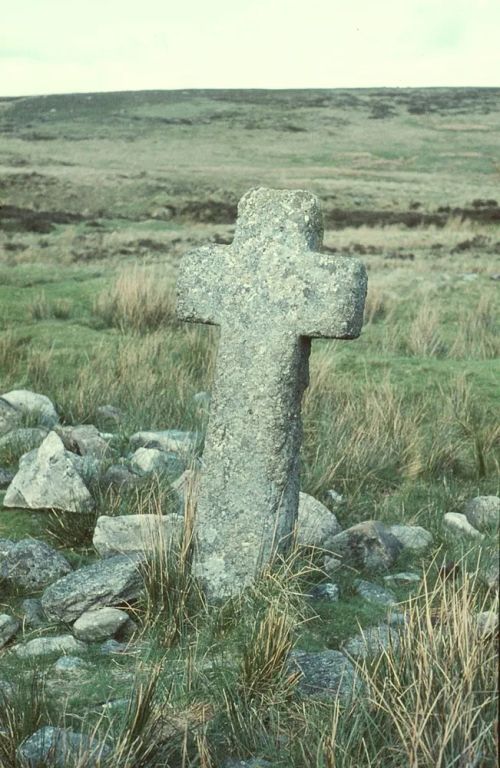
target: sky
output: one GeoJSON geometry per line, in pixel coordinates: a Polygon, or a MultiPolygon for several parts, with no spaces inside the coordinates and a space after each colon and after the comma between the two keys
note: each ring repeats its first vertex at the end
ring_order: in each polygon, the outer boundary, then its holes
{"type": "Polygon", "coordinates": [[[327,88],[447,86],[500,86],[500,0],[105,0],[103,0],[0,0],[0,96],[128,90],[208,88],[327,88]]]}

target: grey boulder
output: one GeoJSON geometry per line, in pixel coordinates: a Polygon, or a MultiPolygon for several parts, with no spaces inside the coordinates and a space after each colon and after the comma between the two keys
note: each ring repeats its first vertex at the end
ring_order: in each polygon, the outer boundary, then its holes
{"type": "Polygon", "coordinates": [[[19,456],[39,447],[47,435],[47,430],[39,427],[25,428],[18,428],[9,432],[0,438],[0,450],[8,450],[19,456]]]}
{"type": "Polygon", "coordinates": [[[136,599],[140,594],[143,583],[140,572],[141,557],[130,555],[118,555],[79,569],[50,585],[42,595],[42,605],[45,613],[49,619],[67,622],[75,621],[81,614],[90,609],[123,604],[136,599]]]}
{"type": "Polygon", "coordinates": [[[110,452],[109,443],[93,425],[80,425],[61,427],[57,430],[66,449],[82,456],[91,456],[100,459],[105,458],[110,452]]]}
{"type": "Polygon", "coordinates": [[[348,639],[342,646],[342,650],[347,656],[357,660],[376,657],[385,651],[396,651],[399,646],[399,635],[395,630],[385,624],[378,626],[364,628],[359,634],[348,639]]]}
{"type": "Polygon", "coordinates": [[[106,607],[97,610],[87,611],[80,616],[73,625],[73,633],[77,639],[88,642],[94,642],[103,640],[112,637],[118,633],[128,624],[130,620],[128,614],[124,611],[110,607],[106,607]]]}
{"type": "Polygon", "coordinates": [[[483,536],[469,521],[465,515],[460,513],[450,512],[444,515],[443,524],[449,533],[456,536],[464,536],[468,538],[480,540],[483,536]]]}
{"type": "Polygon", "coordinates": [[[50,726],[44,726],[33,734],[18,747],[17,754],[24,767],[29,768],[44,768],[49,765],[53,768],[67,768],[72,764],[84,765],[88,768],[97,768],[105,757],[110,754],[110,748],[95,738],[63,728],[50,726]]]}
{"type": "Polygon", "coordinates": [[[295,650],[290,654],[289,667],[290,673],[299,673],[300,677],[297,684],[298,692],[307,697],[323,699],[338,699],[346,704],[355,693],[360,691],[363,686],[351,661],[341,652],[334,650],[329,650],[317,652],[310,652],[295,650]]]}
{"type": "Polygon", "coordinates": [[[130,438],[130,444],[131,448],[136,449],[141,447],[148,448],[154,448],[163,451],[188,455],[193,453],[197,448],[200,438],[198,433],[191,432],[172,429],[173,430],[144,431],[140,431],[134,434],[130,438]]]}
{"type": "Polygon", "coordinates": [[[6,554],[0,556],[0,578],[15,587],[32,590],[36,590],[46,586],[57,579],[71,572],[71,567],[68,561],[58,552],[44,542],[32,539],[24,539],[14,544],[6,554]]]}
{"type": "Polygon", "coordinates": [[[69,634],[57,636],[35,638],[25,643],[14,646],[12,650],[19,658],[35,658],[55,653],[65,653],[72,654],[85,652],[88,648],[84,643],[79,641],[69,634]]]}
{"type": "Polygon", "coordinates": [[[14,478],[15,474],[13,471],[4,467],[0,467],[0,489],[3,489],[7,488],[14,478]]]}
{"type": "Polygon", "coordinates": [[[9,614],[0,614],[0,649],[8,643],[15,635],[20,627],[20,622],[9,614]]]}
{"type": "Polygon", "coordinates": [[[426,551],[433,543],[433,537],[431,533],[424,528],[420,526],[397,524],[388,526],[388,530],[400,543],[403,549],[415,554],[420,554],[426,551]]]}
{"type": "Polygon", "coordinates": [[[0,435],[4,435],[19,425],[22,416],[19,410],[13,406],[3,398],[0,397],[0,435]]]}
{"type": "Polygon", "coordinates": [[[27,454],[21,458],[18,472],[8,489],[3,504],[7,507],[18,507],[32,509],[44,509],[49,508],[74,512],[88,511],[93,508],[94,502],[88,489],[77,470],[71,453],[67,452],[59,436],[53,430],[47,436],[38,449],[27,454]]]}
{"type": "Polygon", "coordinates": [[[153,474],[168,474],[177,476],[185,470],[185,463],[178,454],[161,450],[156,448],[150,448],[140,447],[135,451],[130,460],[130,469],[135,473],[141,476],[147,476],[153,474]]]}
{"type": "Polygon", "coordinates": [[[304,547],[313,547],[317,548],[330,549],[335,536],[341,532],[341,527],[333,513],[324,505],[316,499],[308,494],[300,492],[299,497],[298,515],[296,526],[296,545],[304,547]]]}
{"type": "Polygon", "coordinates": [[[370,571],[386,570],[394,564],[403,549],[402,543],[381,523],[373,520],[368,520],[355,525],[334,536],[331,540],[330,548],[333,555],[339,557],[350,565],[360,567],[370,571]]]}
{"type": "Polygon", "coordinates": [[[357,594],[368,602],[375,604],[392,607],[398,603],[395,595],[391,590],[365,580],[359,579],[355,581],[355,587],[357,594]]]}
{"type": "Polygon", "coordinates": [[[154,553],[159,551],[163,546],[167,547],[180,540],[183,527],[183,520],[177,515],[133,514],[135,515],[111,516],[100,516],[97,521],[94,532],[93,545],[100,555],[105,556],[120,554],[139,553],[154,553]]]}
{"type": "Polygon", "coordinates": [[[29,390],[13,390],[3,395],[1,398],[23,415],[27,416],[36,421],[37,425],[45,426],[50,429],[59,422],[59,418],[56,410],[50,399],[44,395],[33,392],[29,390]]]}
{"type": "Polygon", "coordinates": [[[469,523],[475,528],[481,532],[489,530],[497,530],[500,523],[500,497],[491,495],[489,496],[482,496],[476,497],[468,501],[465,507],[465,515],[469,523]]]}

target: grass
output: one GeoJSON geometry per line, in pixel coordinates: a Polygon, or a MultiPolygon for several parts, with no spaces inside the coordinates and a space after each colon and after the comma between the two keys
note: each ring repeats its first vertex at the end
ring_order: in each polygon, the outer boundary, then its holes
{"type": "MultiPolygon", "coordinates": [[[[368,519],[423,525],[435,539],[429,552],[400,561],[394,568],[416,570],[423,578],[418,591],[400,586],[396,594],[409,619],[399,649],[357,665],[366,690],[350,704],[302,699],[285,662],[291,649],[338,650],[351,635],[384,621],[387,612],[355,595],[352,568],[339,573],[340,600],[312,602],[306,595],[324,576],[320,554],[299,552],[271,568],[247,593],[218,607],[208,607],[190,573],[192,522],[189,494],[182,542],[159,548],[144,568],[144,598],[129,609],[141,629],[125,655],[104,658],[95,645],[84,655],[89,666],[76,683],[54,677],[53,657],[39,662],[36,679],[11,653],[0,656],[0,678],[22,683],[13,701],[0,708],[0,764],[20,768],[15,746],[41,724],[63,724],[113,744],[111,763],[103,758],[101,768],[151,768],[158,766],[216,768],[228,757],[267,759],[274,768],[401,768],[487,768],[496,764],[494,733],[496,682],[496,639],[477,632],[476,614],[497,608],[497,597],[483,585],[483,571],[498,556],[494,532],[488,532],[479,547],[451,536],[441,526],[444,512],[460,512],[472,496],[499,493],[500,445],[497,399],[499,346],[496,267],[500,238],[494,205],[474,204],[478,199],[498,201],[498,91],[476,89],[399,91],[221,92],[78,95],[11,101],[0,115],[2,204],[14,207],[15,218],[0,220],[0,393],[25,386],[52,398],[64,424],[92,423],[107,431],[97,407],[109,403],[124,411],[112,445],[123,452],[137,429],[206,429],[206,417],[192,396],[211,389],[219,330],[175,322],[174,287],[179,258],[190,249],[207,242],[228,243],[233,238],[236,201],[254,185],[311,189],[320,196],[326,220],[325,246],[367,264],[369,284],[363,333],[357,342],[315,341],[312,349],[309,386],[303,404],[302,489],[322,500],[330,487],[343,494],[346,503],[334,510],[343,527],[368,519]],[[455,581],[439,577],[443,562],[457,563],[455,581]]],[[[95,518],[0,508],[0,538],[41,537],[61,549],[74,565],[95,559],[91,541],[95,518]]],[[[98,514],[170,513],[177,503],[167,483],[154,480],[126,493],[97,490],[98,514]]],[[[2,610],[21,616],[20,596],[3,596],[2,610]]],[[[14,466],[19,453],[7,449],[0,462],[14,466]]],[[[70,768],[83,768],[89,755],[82,754],[70,768]]]]}

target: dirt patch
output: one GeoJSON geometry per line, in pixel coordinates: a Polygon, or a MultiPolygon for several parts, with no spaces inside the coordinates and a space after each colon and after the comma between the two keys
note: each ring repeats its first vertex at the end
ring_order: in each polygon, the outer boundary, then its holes
{"type": "Polygon", "coordinates": [[[68,224],[81,221],[85,218],[80,214],[72,213],[64,211],[36,211],[31,209],[8,205],[0,205],[0,229],[5,231],[16,232],[20,231],[42,233],[43,234],[51,232],[56,224],[68,224]]]}
{"type": "Polygon", "coordinates": [[[500,223],[500,208],[492,207],[468,208],[455,208],[444,206],[433,212],[428,213],[416,210],[396,211],[359,209],[354,210],[334,208],[324,212],[324,219],[325,227],[329,229],[341,229],[349,227],[359,227],[363,226],[376,227],[391,225],[404,225],[410,228],[433,225],[439,227],[444,227],[450,216],[485,223],[500,223]]]}

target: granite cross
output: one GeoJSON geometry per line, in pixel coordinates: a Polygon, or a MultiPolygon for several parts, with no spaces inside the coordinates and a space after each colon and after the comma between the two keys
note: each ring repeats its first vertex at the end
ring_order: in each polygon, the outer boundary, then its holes
{"type": "Polygon", "coordinates": [[[240,200],[234,240],[230,246],[207,245],[187,254],[181,263],[177,286],[177,315],[183,321],[220,325],[220,337],[197,505],[195,570],[209,598],[227,597],[248,585],[277,553],[287,550],[297,517],[299,490],[299,455],[302,432],[300,411],[303,392],[308,384],[308,362],[311,338],[357,338],[361,329],[367,280],[364,266],[355,258],[334,256],[320,251],[323,233],[322,218],[318,198],[307,192],[259,188],[249,192],[240,200]]]}

